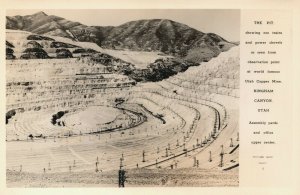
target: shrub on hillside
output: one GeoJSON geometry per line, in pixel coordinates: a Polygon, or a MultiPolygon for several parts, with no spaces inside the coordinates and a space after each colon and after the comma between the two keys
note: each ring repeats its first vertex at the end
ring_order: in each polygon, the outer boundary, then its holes
{"type": "Polygon", "coordinates": [[[15,59],[16,57],[12,54],[14,54],[14,50],[10,48],[6,48],[6,57],[7,61],[9,59],[15,59]]]}
{"type": "Polygon", "coordinates": [[[71,52],[67,49],[57,49],[56,52],[56,57],[59,58],[72,58],[73,56],[71,52]]]}
{"type": "Polygon", "coordinates": [[[73,52],[73,54],[84,53],[88,52],[84,49],[80,48],[81,49],[75,49],[73,52]]]}
{"type": "Polygon", "coordinates": [[[39,48],[26,48],[23,55],[21,55],[20,59],[45,59],[49,58],[48,54],[43,49],[39,48]]]}
{"type": "Polygon", "coordinates": [[[14,45],[11,43],[7,41],[6,42],[6,47],[14,48],[14,45]]]}
{"type": "Polygon", "coordinates": [[[8,120],[13,117],[16,113],[17,112],[13,109],[9,111],[6,113],[6,124],[8,124],[8,120]]]}
{"type": "Polygon", "coordinates": [[[37,35],[29,35],[27,38],[27,40],[43,40],[52,41],[56,41],[53,39],[45,36],[37,35]]]}
{"type": "Polygon", "coordinates": [[[42,44],[41,46],[37,41],[30,41],[27,43],[27,47],[30,48],[43,48],[42,44]]]}
{"type": "Polygon", "coordinates": [[[74,48],[78,47],[78,46],[66,43],[54,41],[54,43],[53,41],[50,45],[51,48],[74,48]]]}
{"type": "Polygon", "coordinates": [[[87,52],[90,53],[99,53],[95,50],[91,49],[87,49],[87,52]]]}
{"type": "Polygon", "coordinates": [[[52,116],[51,122],[54,126],[56,124],[58,119],[59,119],[63,116],[65,116],[63,115],[69,112],[67,111],[60,111],[55,114],[53,115],[52,116]]]}
{"type": "Polygon", "coordinates": [[[6,55],[12,55],[14,52],[14,50],[10,48],[6,48],[6,55]]]}

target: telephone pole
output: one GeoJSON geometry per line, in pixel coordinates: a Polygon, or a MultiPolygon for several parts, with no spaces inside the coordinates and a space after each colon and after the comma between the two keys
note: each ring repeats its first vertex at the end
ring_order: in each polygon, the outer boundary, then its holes
{"type": "Polygon", "coordinates": [[[223,167],[223,158],[224,154],[223,145],[221,145],[221,149],[220,158],[220,162],[219,166],[222,167],[223,167]]]}
{"type": "Polygon", "coordinates": [[[125,187],[126,175],[125,175],[126,173],[124,169],[123,168],[123,158],[120,158],[120,168],[118,172],[118,179],[119,187],[122,188],[120,187],[125,187]]]}
{"type": "Polygon", "coordinates": [[[143,158],[142,162],[145,162],[145,151],[143,151],[143,158]]]}

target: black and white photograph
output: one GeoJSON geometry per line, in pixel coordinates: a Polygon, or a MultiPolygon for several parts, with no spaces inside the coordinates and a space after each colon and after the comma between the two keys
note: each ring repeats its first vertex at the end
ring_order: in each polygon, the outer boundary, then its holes
{"type": "Polygon", "coordinates": [[[103,187],[239,187],[239,150],[240,48],[240,9],[75,9],[31,10],[11,9],[6,11],[6,74],[6,117],[5,121],[6,135],[6,187],[13,188],[103,187]]]}

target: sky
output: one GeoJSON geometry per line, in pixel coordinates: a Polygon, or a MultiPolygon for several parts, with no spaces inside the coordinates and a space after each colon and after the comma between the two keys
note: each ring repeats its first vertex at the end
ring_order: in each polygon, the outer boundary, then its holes
{"type": "Polygon", "coordinates": [[[134,10],[118,9],[111,10],[107,9],[99,10],[94,9],[92,10],[63,10],[57,9],[55,10],[7,10],[6,15],[8,16],[23,15],[30,15],[40,11],[44,12],[48,15],[54,15],[62,17],[68,20],[79,22],[85,25],[92,26],[117,26],[130,21],[144,19],[168,19],[185,24],[189,26],[205,33],[214,33],[219,35],[229,41],[239,41],[240,37],[240,10],[222,10],[224,9],[215,10],[205,9],[207,10],[193,9],[176,10],[168,9],[151,9],[140,10],[138,9],[134,10]]]}

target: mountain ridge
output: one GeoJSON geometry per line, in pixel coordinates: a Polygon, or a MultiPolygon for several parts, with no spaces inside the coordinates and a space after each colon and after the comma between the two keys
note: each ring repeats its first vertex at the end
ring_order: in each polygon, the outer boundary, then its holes
{"type": "Polygon", "coordinates": [[[204,33],[187,25],[168,19],[144,19],[127,22],[118,26],[88,26],[78,22],[70,21],[58,16],[48,15],[43,12],[38,12],[34,14],[23,16],[6,16],[6,29],[23,30],[42,35],[60,36],[83,42],[94,42],[103,48],[120,50],[125,49],[140,51],[160,51],[170,55],[179,56],[188,60],[195,61],[206,61],[216,56],[223,51],[226,51],[237,44],[228,41],[216,34],[212,33],[204,33]],[[203,54],[199,54],[199,50],[204,51],[203,54]]]}

